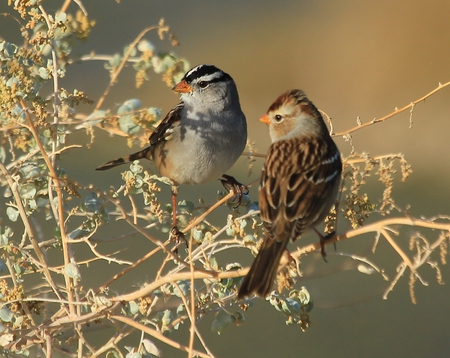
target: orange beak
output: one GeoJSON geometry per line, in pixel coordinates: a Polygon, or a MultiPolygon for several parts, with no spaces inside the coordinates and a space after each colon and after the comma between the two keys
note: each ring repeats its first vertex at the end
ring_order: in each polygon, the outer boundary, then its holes
{"type": "Polygon", "coordinates": [[[184,80],[182,80],[172,88],[172,90],[178,93],[186,93],[191,92],[192,89],[190,85],[184,80]]]}
{"type": "Polygon", "coordinates": [[[268,115],[267,114],[259,118],[259,121],[266,124],[270,124],[270,120],[268,115]]]}

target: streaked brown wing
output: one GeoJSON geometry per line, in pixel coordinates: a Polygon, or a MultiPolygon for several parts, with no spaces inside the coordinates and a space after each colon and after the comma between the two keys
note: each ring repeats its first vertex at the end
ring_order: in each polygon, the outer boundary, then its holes
{"type": "Polygon", "coordinates": [[[172,133],[172,129],[175,124],[180,121],[182,109],[184,108],[184,104],[185,103],[181,102],[170,111],[168,113],[165,118],[164,118],[153,132],[149,138],[150,146],[154,145],[158,143],[167,139],[172,133]]]}
{"type": "Polygon", "coordinates": [[[107,170],[119,165],[125,164],[137,160],[144,158],[151,160],[153,159],[155,149],[155,145],[164,141],[168,139],[172,133],[173,127],[176,123],[180,121],[181,116],[181,112],[184,106],[185,105],[181,102],[170,111],[153,132],[149,138],[149,146],[133,154],[121,157],[103,164],[95,169],[98,170],[107,170]]]}
{"type": "Polygon", "coordinates": [[[309,227],[315,224],[324,214],[324,209],[329,209],[330,197],[334,195],[336,181],[340,181],[340,174],[342,166],[339,154],[332,140],[320,144],[312,138],[293,138],[288,140],[275,142],[271,145],[262,174],[259,197],[261,216],[268,234],[270,238],[280,241],[288,235],[292,239],[298,237],[309,227]]]}

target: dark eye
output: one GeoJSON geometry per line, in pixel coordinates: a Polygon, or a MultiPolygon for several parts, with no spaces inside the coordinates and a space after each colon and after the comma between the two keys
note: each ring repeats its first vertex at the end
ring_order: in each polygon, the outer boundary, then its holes
{"type": "Polygon", "coordinates": [[[203,89],[207,87],[208,86],[208,82],[206,81],[199,81],[198,84],[199,87],[203,89]]]}
{"type": "Polygon", "coordinates": [[[274,115],[276,116],[274,117],[276,122],[280,122],[284,119],[283,118],[281,115],[277,114],[278,115],[274,115]]]}

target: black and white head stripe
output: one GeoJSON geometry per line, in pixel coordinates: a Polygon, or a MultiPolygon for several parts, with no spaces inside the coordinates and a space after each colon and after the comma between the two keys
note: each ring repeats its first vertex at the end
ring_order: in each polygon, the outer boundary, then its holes
{"type": "Polygon", "coordinates": [[[188,71],[185,75],[183,79],[188,83],[192,83],[192,82],[201,78],[202,81],[205,81],[210,83],[229,80],[232,80],[231,76],[216,67],[212,65],[203,64],[195,67],[188,71]]]}

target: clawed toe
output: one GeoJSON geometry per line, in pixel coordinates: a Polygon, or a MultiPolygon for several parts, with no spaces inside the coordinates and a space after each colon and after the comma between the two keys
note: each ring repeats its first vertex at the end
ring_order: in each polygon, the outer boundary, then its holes
{"type": "Polygon", "coordinates": [[[235,208],[239,207],[241,205],[242,199],[244,195],[248,195],[249,191],[248,187],[241,183],[237,181],[234,177],[227,175],[223,174],[223,179],[219,179],[226,190],[234,193],[235,195],[234,200],[233,198],[233,203],[237,204],[233,207],[235,208]]]}
{"type": "Polygon", "coordinates": [[[173,226],[170,232],[170,240],[175,243],[175,247],[172,251],[176,254],[178,254],[178,247],[181,242],[185,242],[184,243],[188,248],[188,244],[187,241],[183,232],[179,230],[177,226],[175,226],[177,225],[173,226]]]}
{"type": "MultiPolygon", "coordinates": [[[[325,251],[325,242],[336,236],[336,232],[334,231],[324,236],[323,235],[319,235],[320,239],[321,251],[321,255],[324,261],[327,262],[326,257],[327,255],[325,251]]],[[[336,244],[334,244],[335,249],[336,251],[336,244]]],[[[317,231],[316,232],[317,234],[317,231]]]]}

